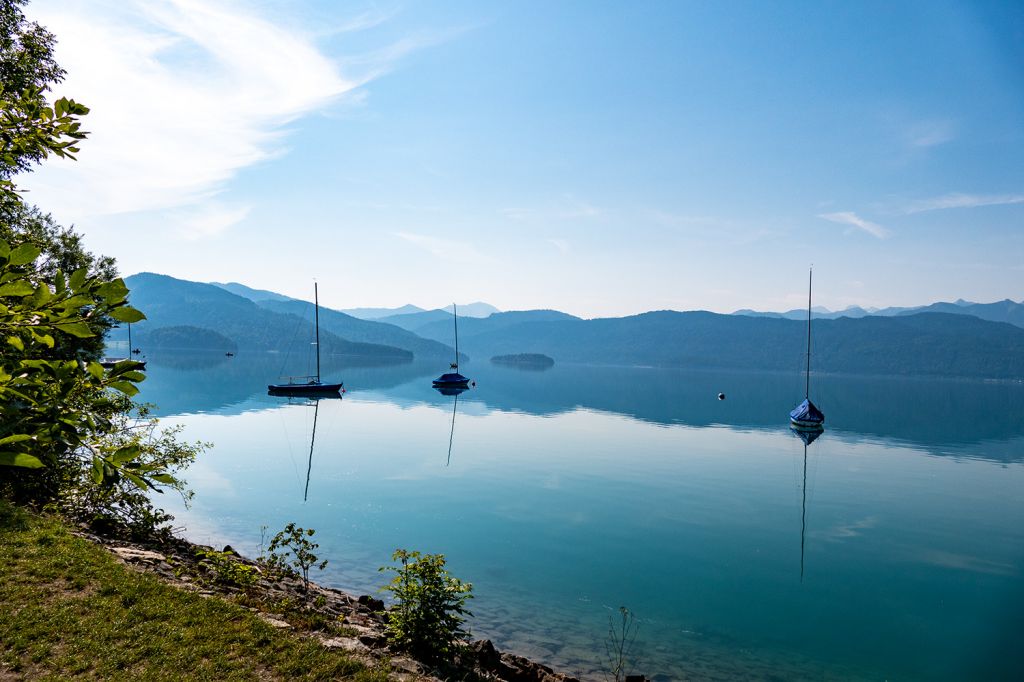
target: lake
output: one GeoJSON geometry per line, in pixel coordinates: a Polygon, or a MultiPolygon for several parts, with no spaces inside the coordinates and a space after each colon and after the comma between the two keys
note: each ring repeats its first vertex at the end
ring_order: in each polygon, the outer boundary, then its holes
{"type": "Polygon", "coordinates": [[[626,606],[639,622],[633,669],[654,679],[850,679],[979,680],[1017,679],[1024,666],[1019,640],[1024,631],[1024,384],[814,375],[811,394],[827,416],[827,431],[808,446],[788,428],[788,412],[803,396],[803,377],[792,375],[557,365],[548,371],[530,371],[476,362],[461,367],[478,385],[457,398],[438,394],[429,381],[446,367],[412,364],[373,367],[334,358],[325,363],[324,379],[346,381],[344,399],[313,402],[266,396],[266,384],[280,374],[277,356],[242,352],[233,358],[198,354],[152,356],[140,399],[155,403],[165,424],[185,424],[185,438],[215,443],[184,476],[197,494],[189,510],[169,495],[159,498],[190,540],[257,554],[263,525],[272,533],[290,522],[313,529],[329,567],[315,579],[356,593],[375,594],[387,578],[377,571],[398,547],[446,555],[451,573],[474,584],[472,635],[587,679],[603,679],[609,618],[626,606]]]}

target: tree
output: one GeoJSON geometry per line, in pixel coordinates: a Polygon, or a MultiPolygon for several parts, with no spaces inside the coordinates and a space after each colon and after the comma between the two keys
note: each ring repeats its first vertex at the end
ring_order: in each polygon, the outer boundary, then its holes
{"type": "Polygon", "coordinates": [[[65,74],[52,58],[53,36],[37,24],[27,21],[21,11],[24,0],[0,0],[0,221],[0,295],[0,418],[0,491],[8,495],[36,491],[55,496],[61,486],[86,471],[96,485],[112,485],[125,481],[142,490],[179,485],[168,469],[175,464],[174,458],[154,457],[137,443],[117,439],[118,419],[126,410],[125,399],[137,393],[136,383],[144,379],[139,363],[125,361],[107,371],[89,354],[87,344],[98,342],[110,320],[131,323],[144,319],[144,315],[127,304],[128,287],[112,273],[113,261],[96,259],[82,249],[77,235],[57,227],[47,215],[23,205],[11,178],[51,155],[72,157],[85,135],[78,119],[88,113],[87,107],[62,97],[49,105],[44,94],[65,74]],[[26,470],[41,470],[48,475],[26,475],[26,470]]]}

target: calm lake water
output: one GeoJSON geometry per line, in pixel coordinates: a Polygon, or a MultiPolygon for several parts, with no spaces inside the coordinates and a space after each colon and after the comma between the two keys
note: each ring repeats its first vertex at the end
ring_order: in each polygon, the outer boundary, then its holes
{"type": "Polygon", "coordinates": [[[324,378],[345,380],[345,398],[311,403],[267,396],[265,386],[280,373],[277,356],[241,353],[232,359],[216,355],[152,355],[141,399],[157,404],[166,424],[184,423],[187,438],[215,444],[185,475],[197,497],[188,511],[169,495],[161,498],[192,541],[235,547],[255,556],[264,524],[273,532],[291,521],[313,529],[330,566],[316,579],[357,593],[375,594],[385,579],[377,571],[399,547],[447,555],[452,573],[474,584],[472,634],[584,678],[603,679],[608,618],[626,605],[639,620],[634,669],[656,679],[752,679],[982,680],[1021,679],[1024,624],[1024,386],[1016,384],[850,377],[814,377],[811,394],[828,416],[828,430],[808,447],[787,428],[788,411],[803,397],[801,376],[561,365],[541,373],[467,362],[461,369],[479,384],[456,400],[429,387],[444,367],[409,364],[377,368],[328,363],[324,378]]]}

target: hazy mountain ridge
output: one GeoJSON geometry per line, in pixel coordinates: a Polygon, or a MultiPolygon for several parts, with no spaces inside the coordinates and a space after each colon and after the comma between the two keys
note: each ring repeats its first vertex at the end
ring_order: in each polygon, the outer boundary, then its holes
{"type": "MultiPolygon", "coordinates": [[[[129,301],[147,315],[148,319],[133,326],[133,340],[136,346],[146,343],[147,335],[160,328],[189,326],[212,331],[234,342],[240,348],[287,352],[300,341],[307,344],[314,337],[312,320],[268,310],[250,300],[215,285],[188,281],[151,273],[142,273],[125,278],[131,292],[129,301]]],[[[398,360],[408,360],[413,357],[410,351],[394,346],[350,341],[323,329],[319,337],[323,354],[334,354],[392,358],[398,360]]],[[[126,332],[116,329],[111,335],[112,340],[123,338],[126,332]]]]}
{"type": "MultiPolygon", "coordinates": [[[[513,327],[521,324],[533,322],[555,322],[581,319],[572,315],[554,310],[543,309],[539,310],[497,312],[485,318],[463,318],[459,316],[459,327],[460,347],[464,338],[483,332],[513,327]]],[[[442,341],[446,339],[453,343],[454,335],[454,323],[450,314],[447,319],[438,320],[416,328],[416,333],[423,337],[442,341]]],[[[472,355],[467,349],[467,354],[472,355]]]]}
{"type": "MultiPolygon", "coordinates": [[[[342,312],[320,306],[320,331],[326,330],[351,341],[379,344],[398,347],[410,351],[419,359],[442,358],[450,359],[454,354],[454,350],[451,346],[421,337],[400,327],[380,321],[363,320],[342,312]]],[[[314,313],[312,303],[297,300],[281,301],[266,300],[259,303],[260,307],[277,312],[295,315],[312,321],[314,313]]]]}
{"type": "MultiPolygon", "coordinates": [[[[1005,322],[1024,328],[1024,300],[1019,303],[1008,299],[991,303],[976,303],[959,299],[954,302],[938,302],[927,305],[908,307],[891,307],[880,309],[865,309],[858,306],[852,306],[840,311],[834,311],[818,306],[812,308],[812,319],[860,318],[870,316],[890,317],[914,314],[924,312],[940,312],[974,316],[988,321],[1005,322]]],[[[799,320],[806,320],[807,310],[803,308],[790,310],[785,312],[763,312],[746,309],[737,310],[731,314],[755,317],[766,317],[799,320]]]]}
{"type": "MultiPolygon", "coordinates": [[[[530,321],[508,326],[480,327],[463,334],[460,323],[460,348],[473,358],[516,353],[544,353],[559,361],[605,364],[800,371],[805,353],[806,327],[801,321],[703,312],[657,311],[629,317],[585,320],[530,321]]],[[[1024,379],[1024,330],[1009,324],[985,321],[972,316],[941,313],[920,313],[907,316],[851,318],[816,321],[813,330],[813,368],[819,372],[980,377],[1004,379],[1024,379]]]]}
{"type": "MultiPolygon", "coordinates": [[[[535,352],[553,357],[556,361],[614,365],[801,371],[806,339],[805,310],[796,321],[770,315],[659,311],[624,317],[586,320],[554,310],[496,312],[485,318],[459,317],[459,349],[472,359],[535,352]]],[[[816,319],[813,329],[814,371],[838,373],[955,376],[1013,379],[1024,378],[1024,329],[1006,322],[984,320],[963,311],[1013,318],[1022,305],[1009,301],[990,304],[959,302],[926,307],[943,310],[955,305],[955,312],[915,312],[891,308],[892,315],[841,316],[834,319],[816,319]]],[[[144,341],[147,326],[194,326],[213,330],[248,348],[281,349],[295,336],[297,326],[309,331],[312,320],[311,302],[265,298],[259,304],[214,285],[194,283],[146,273],[128,278],[133,303],[143,309],[152,321],[135,326],[144,341]]],[[[359,319],[339,311],[321,308],[321,339],[325,352],[401,357],[448,358],[453,354],[454,332],[452,316],[442,310],[411,313],[392,317],[415,328],[415,333],[397,325],[359,319]]]]}

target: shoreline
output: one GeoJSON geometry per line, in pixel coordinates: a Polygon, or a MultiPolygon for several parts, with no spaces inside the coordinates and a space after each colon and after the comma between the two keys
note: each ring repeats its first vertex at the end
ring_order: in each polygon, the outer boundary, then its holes
{"type": "Polygon", "coordinates": [[[439,682],[452,673],[475,676],[479,679],[514,682],[582,682],[579,678],[555,671],[547,665],[513,653],[498,651],[489,639],[471,640],[446,670],[438,670],[390,647],[386,641],[384,601],[368,595],[356,596],[342,589],[323,586],[310,579],[308,594],[302,590],[302,579],[295,576],[267,576],[256,561],[238,553],[228,544],[221,550],[173,535],[169,538],[140,541],[100,534],[87,527],[65,521],[73,534],[107,550],[123,564],[135,570],[152,574],[177,588],[234,602],[253,612],[270,625],[316,641],[326,648],[338,649],[370,666],[388,661],[394,670],[391,676],[396,680],[439,682]],[[217,583],[207,577],[209,569],[201,565],[200,551],[222,551],[240,564],[253,567],[259,575],[257,583],[249,588],[217,583]],[[337,618],[343,633],[331,633],[308,623],[337,618]],[[302,605],[301,617],[284,609],[271,610],[263,607],[273,603],[297,603],[302,605]]]}

